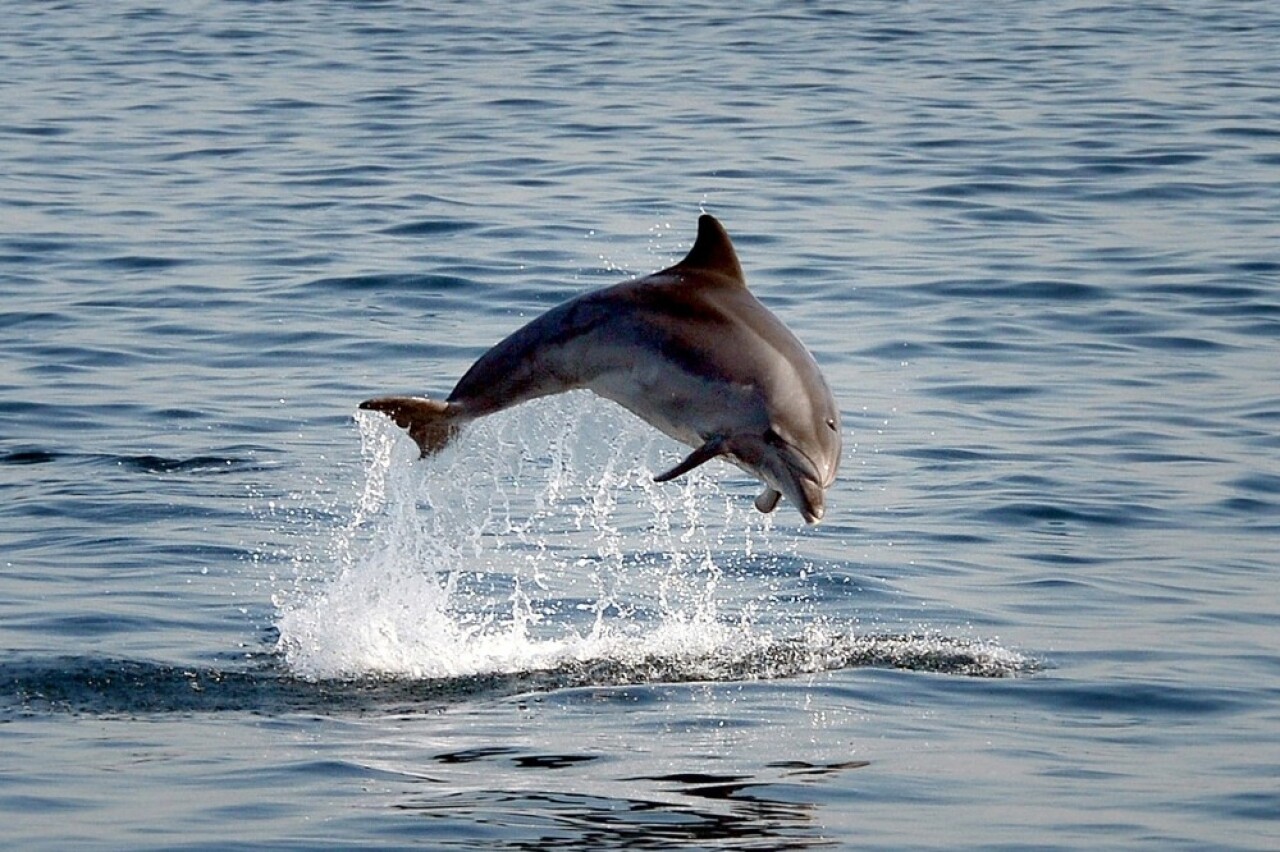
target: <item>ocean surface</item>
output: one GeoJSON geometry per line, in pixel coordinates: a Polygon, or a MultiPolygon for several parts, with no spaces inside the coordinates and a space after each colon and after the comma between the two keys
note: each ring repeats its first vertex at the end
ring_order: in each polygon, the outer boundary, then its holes
{"type": "Polygon", "coordinates": [[[0,847],[7,849],[1276,849],[1280,844],[1280,13],[1275,3],[877,2],[422,3],[388,2],[5,3],[0,26],[0,847]],[[671,264],[689,248],[703,210],[726,224],[754,291],[813,350],[842,408],[845,455],[824,523],[807,529],[786,502],[770,517],[751,508],[757,484],[720,461],[664,486],[650,480],[685,451],[619,408],[582,392],[543,400],[477,422],[444,454],[420,463],[407,437],[356,403],[387,392],[443,395],[488,346],[563,299],[671,264]]]}

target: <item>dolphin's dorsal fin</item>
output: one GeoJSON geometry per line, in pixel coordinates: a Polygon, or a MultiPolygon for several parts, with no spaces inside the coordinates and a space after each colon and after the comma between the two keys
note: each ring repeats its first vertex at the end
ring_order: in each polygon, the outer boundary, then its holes
{"type": "Polygon", "coordinates": [[[719,221],[709,214],[702,214],[699,219],[697,236],[694,244],[685,258],[672,269],[677,270],[686,269],[719,274],[745,286],[744,275],[729,235],[719,221]]]}

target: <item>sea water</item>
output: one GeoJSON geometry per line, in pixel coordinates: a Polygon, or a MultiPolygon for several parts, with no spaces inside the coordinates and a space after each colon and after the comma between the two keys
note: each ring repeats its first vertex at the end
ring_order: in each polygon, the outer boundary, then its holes
{"type": "Polygon", "coordinates": [[[1274,848],[1280,833],[1280,602],[1275,591],[1280,548],[1280,14],[1268,5],[1001,3],[516,4],[143,3],[14,5],[2,16],[0,141],[0,846],[25,849],[426,848],[1274,848]],[[543,400],[475,423],[442,455],[423,462],[397,428],[355,405],[383,393],[443,394],[487,346],[565,298],[673,263],[690,247],[700,211],[716,214],[734,237],[751,288],[815,352],[842,409],[845,455],[823,524],[805,528],[790,505],[763,517],[750,504],[759,484],[719,462],[663,486],[651,481],[687,451],[588,393],[543,400]]]}

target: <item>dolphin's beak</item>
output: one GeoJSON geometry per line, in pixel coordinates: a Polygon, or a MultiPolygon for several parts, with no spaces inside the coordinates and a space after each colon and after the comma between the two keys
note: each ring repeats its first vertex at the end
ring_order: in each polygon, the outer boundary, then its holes
{"type": "Polygon", "coordinates": [[[815,524],[821,521],[825,514],[825,506],[821,504],[815,504],[806,507],[802,507],[801,512],[807,524],[815,524]]]}
{"type": "Polygon", "coordinates": [[[771,473],[776,480],[775,487],[793,503],[804,519],[806,524],[816,524],[825,516],[825,489],[816,464],[803,453],[790,445],[782,445],[773,457],[779,462],[771,473]]]}
{"type": "Polygon", "coordinates": [[[817,481],[803,477],[799,477],[796,482],[798,493],[793,499],[807,524],[815,524],[821,521],[825,514],[825,496],[824,489],[817,481]]]}

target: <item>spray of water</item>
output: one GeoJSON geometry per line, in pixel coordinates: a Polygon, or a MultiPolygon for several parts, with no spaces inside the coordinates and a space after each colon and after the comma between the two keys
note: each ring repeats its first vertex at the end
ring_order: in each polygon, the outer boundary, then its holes
{"type": "Polygon", "coordinates": [[[631,417],[580,394],[533,404],[478,422],[441,455],[420,464],[412,444],[380,416],[359,416],[365,484],[350,523],[331,534],[331,577],[317,586],[278,597],[280,649],[294,673],[310,678],[379,675],[432,678],[550,669],[572,662],[683,653],[705,655],[755,637],[751,601],[726,602],[720,592],[725,558],[755,559],[773,550],[770,522],[727,496],[711,476],[695,475],[678,484],[654,485],[652,473],[670,463],[675,447],[629,421],[631,417]]]}
{"type": "Polygon", "coordinates": [[[746,480],[718,464],[671,483],[654,485],[652,474],[671,465],[681,450],[619,409],[583,393],[532,403],[477,422],[440,455],[421,463],[411,442],[379,415],[359,415],[364,484],[349,523],[329,532],[323,580],[277,595],[279,650],[293,674],[306,679],[369,678],[445,679],[542,672],[558,683],[610,683],[661,680],[715,680],[781,676],[858,665],[884,665],[990,675],[1012,674],[1027,668],[1025,659],[996,645],[932,636],[860,636],[844,626],[829,624],[804,596],[804,578],[813,568],[796,554],[797,536],[773,532],[772,518],[753,511],[746,480]]]}

